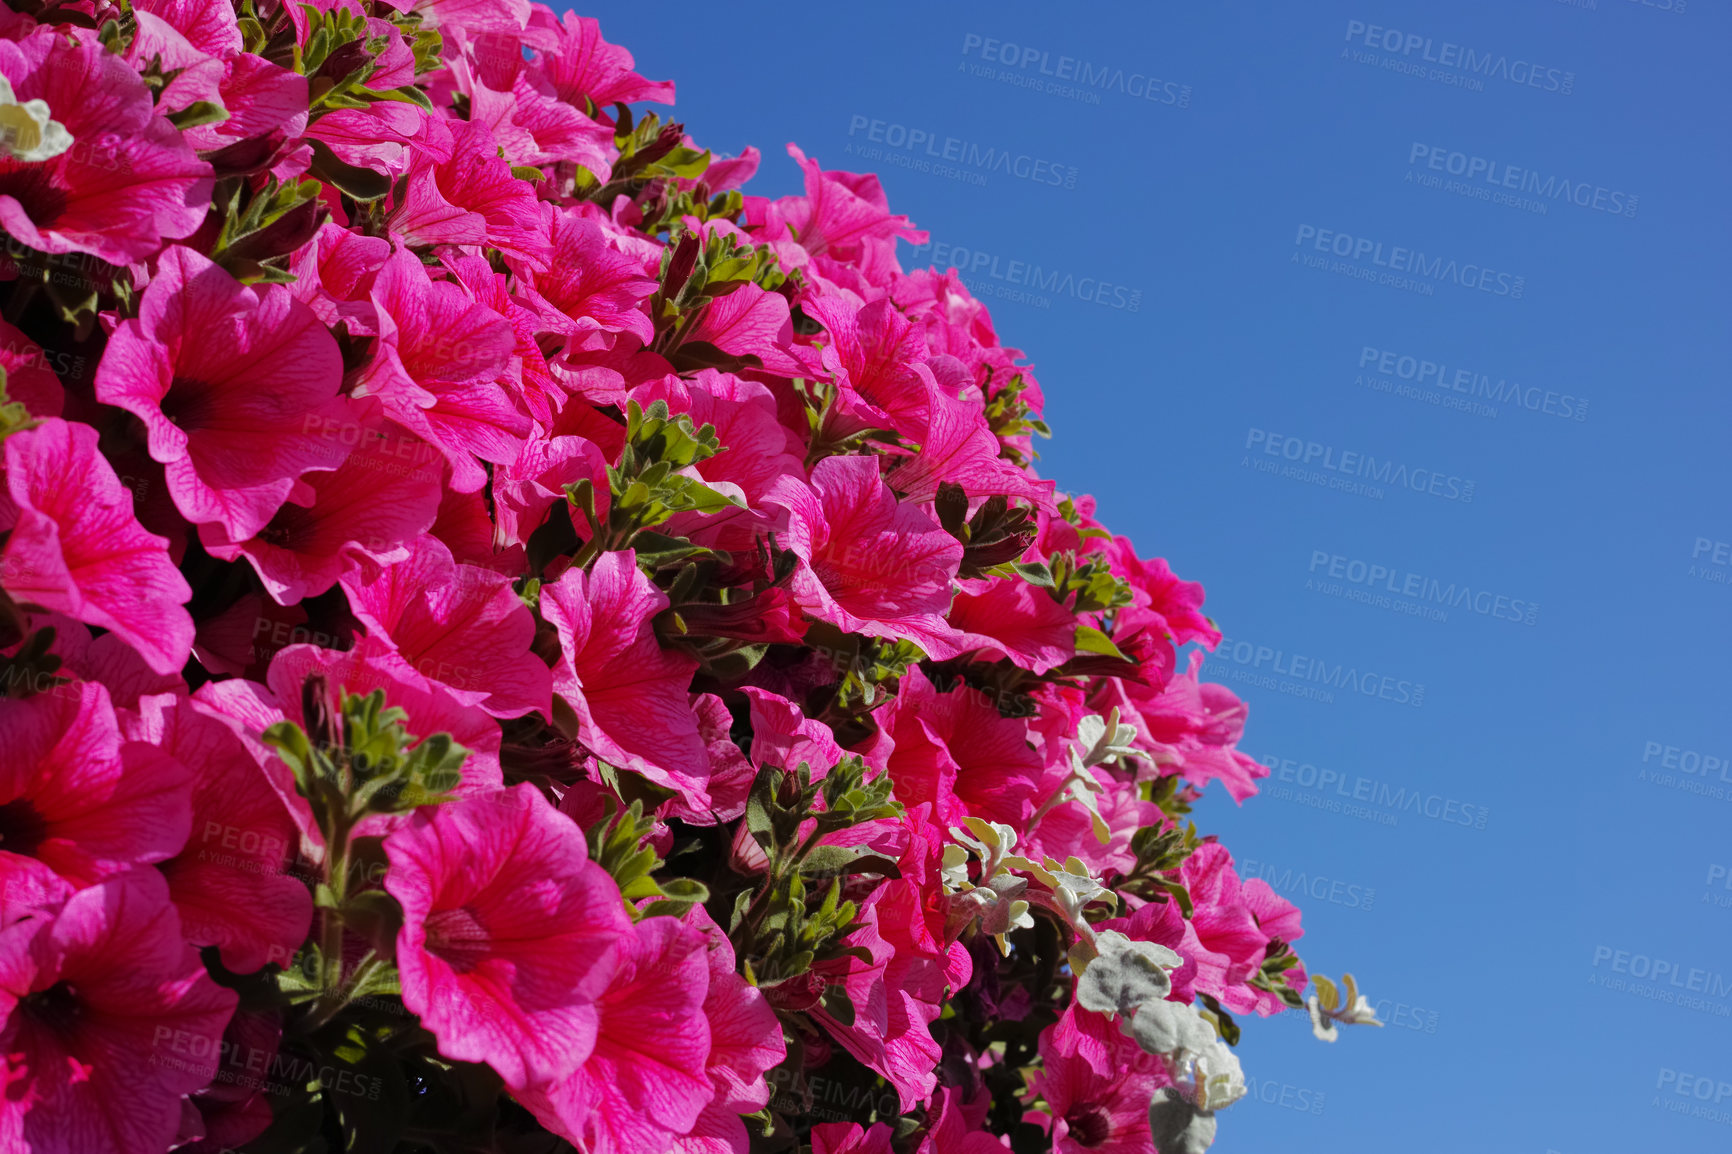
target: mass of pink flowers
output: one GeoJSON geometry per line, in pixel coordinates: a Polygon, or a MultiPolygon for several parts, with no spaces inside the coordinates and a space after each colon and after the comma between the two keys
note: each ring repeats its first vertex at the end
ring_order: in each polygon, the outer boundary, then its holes
{"type": "Polygon", "coordinates": [[[775,200],[742,193],[761,156],[713,157],[665,117],[675,86],[644,78],[592,20],[524,0],[15,0],[0,25],[0,958],[0,1150],[68,1154],[244,1151],[937,1154],[1011,1150],[1171,1154],[1208,1145],[1216,1112],[1241,1094],[1236,1019],[1303,1007],[1309,985],[1327,990],[1314,1022],[1364,1020],[1294,956],[1299,913],[1186,817],[1206,792],[1246,800],[1266,770],[1237,749],[1247,709],[1199,671],[1221,634],[1202,611],[1203,589],[1109,530],[1034,468],[1043,389],[954,272],[902,269],[896,242],[925,240],[869,175],[832,171],[790,145],[805,191],[775,200]]]}

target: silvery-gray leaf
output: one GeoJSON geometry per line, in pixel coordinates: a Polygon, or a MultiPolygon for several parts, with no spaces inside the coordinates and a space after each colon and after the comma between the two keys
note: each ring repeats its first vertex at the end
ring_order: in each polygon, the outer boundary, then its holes
{"type": "Polygon", "coordinates": [[[1216,1119],[1212,1113],[1199,1111],[1174,1087],[1163,1087],[1156,1092],[1148,1108],[1151,1136],[1157,1154],[1201,1154],[1212,1145],[1216,1132],[1216,1119]]]}
{"type": "Polygon", "coordinates": [[[1191,1051],[1202,1042],[1197,1027],[1209,1030],[1191,1007],[1177,1003],[1161,1000],[1146,1002],[1137,1007],[1135,1014],[1121,1026],[1146,1053],[1176,1058],[1191,1051]]]}
{"type": "Polygon", "coordinates": [[[1151,942],[1135,941],[1116,931],[1102,931],[1097,934],[1097,957],[1090,961],[1078,980],[1077,1001],[1087,1009],[1109,1014],[1128,1014],[1147,1003],[1163,1001],[1172,987],[1168,970],[1182,963],[1182,959],[1172,950],[1151,942]]]}

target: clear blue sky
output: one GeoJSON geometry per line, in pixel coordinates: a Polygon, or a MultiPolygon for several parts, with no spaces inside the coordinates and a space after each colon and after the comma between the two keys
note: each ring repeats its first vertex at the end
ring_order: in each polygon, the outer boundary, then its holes
{"type": "Polygon", "coordinates": [[[831,168],[880,172],[892,204],[969,264],[1003,338],[1035,361],[1056,433],[1040,465],[1067,490],[1096,494],[1105,521],[1207,588],[1208,606],[1242,657],[1204,664],[1252,703],[1246,748],[1289,778],[1239,811],[1221,794],[1198,816],[1289,895],[1306,887],[1304,957],[1327,974],[1353,969],[1392,1025],[1322,1045],[1298,1022],[1249,1023],[1240,1053],[1260,1097],[1224,1114],[1218,1151],[1702,1153],[1732,1150],[1732,772],[1732,710],[1732,537],[1727,196],[1732,8],[1705,0],[1559,0],[918,4],[639,5],[596,13],[651,78],[678,81],[678,113],[701,142],[724,154],[755,143],[766,156],[753,192],[797,192],[789,140],[831,168]],[[982,167],[988,148],[1011,154],[1011,170],[982,167]]]}

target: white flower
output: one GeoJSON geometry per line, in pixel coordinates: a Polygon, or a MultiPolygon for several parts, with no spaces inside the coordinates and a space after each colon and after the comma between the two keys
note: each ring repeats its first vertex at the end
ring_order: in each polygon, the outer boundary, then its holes
{"type": "Polygon", "coordinates": [[[68,151],[74,143],[73,137],[61,123],[52,119],[47,102],[38,98],[19,104],[8,79],[0,75],[0,151],[21,162],[39,162],[51,159],[68,151]]]}

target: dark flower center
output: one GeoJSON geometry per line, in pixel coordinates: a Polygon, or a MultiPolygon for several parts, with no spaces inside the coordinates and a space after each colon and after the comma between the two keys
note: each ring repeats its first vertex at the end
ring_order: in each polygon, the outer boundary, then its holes
{"type": "Polygon", "coordinates": [[[425,944],[427,950],[445,961],[459,974],[467,973],[480,964],[490,953],[491,938],[469,907],[459,907],[454,909],[436,911],[427,917],[425,923],[425,944]]]}
{"type": "Polygon", "coordinates": [[[64,1032],[77,1024],[82,1014],[83,1007],[73,987],[65,981],[61,981],[44,990],[27,995],[19,1003],[19,1008],[41,1025],[55,1032],[64,1032]]]}
{"type": "Polygon", "coordinates": [[[216,390],[208,383],[176,376],[160,404],[161,411],[173,424],[184,430],[201,428],[207,424],[214,408],[216,390]]]}
{"type": "Polygon", "coordinates": [[[1110,1135],[1111,1127],[1110,1117],[1103,1107],[1096,1105],[1077,1105],[1064,1117],[1069,1130],[1069,1138],[1080,1146],[1091,1148],[1104,1143],[1110,1135]]]}
{"type": "Polygon", "coordinates": [[[33,224],[39,229],[52,228],[65,211],[69,200],[67,190],[54,181],[53,177],[62,167],[55,161],[27,163],[0,155],[0,196],[10,197],[18,201],[33,224]]]}
{"type": "Polygon", "coordinates": [[[0,806],[0,850],[32,857],[47,835],[47,823],[29,800],[20,798],[0,806]]]}

